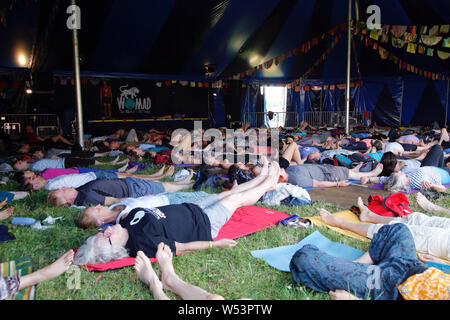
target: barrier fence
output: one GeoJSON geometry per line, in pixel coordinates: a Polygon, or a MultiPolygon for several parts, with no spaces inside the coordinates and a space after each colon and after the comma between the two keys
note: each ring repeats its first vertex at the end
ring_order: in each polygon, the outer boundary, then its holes
{"type": "MultiPolygon", "coordinates": [[[[310,111],[303,113],[303,121],[308,122],[311,126],[318,127],[326,126],[335,127],[345,127],[346,123],[346,111],[310,111]]],[[[354,127],[371,121],[371,113],[367,111],[362,112],[364,113],[354,112],[350,113],[349,119],[349,123],[350,127],[354,127]]]]}
{"type": "Polygon", "coordinates": [[[295,112],[247,112],[244,115],[243,123],[249,123],[251,127],[259,127],[267,125],[272,128],[281,127],[298,127],[298,114],[295,112]],[[269,114],[274,116],[269,120],[269,114]]]}
{"type": "Polygon", "coordinates": [[[0,117],[0,127],[6,134],[14,136],[15,135],[19,135],[23,133],[26,126],[31,125],[35,130],[38,135],[43,136],[48,136],[55,135],[59,131],[60,127],[60,122],[59,117],[55,114],[2,114],[0,117]]]}

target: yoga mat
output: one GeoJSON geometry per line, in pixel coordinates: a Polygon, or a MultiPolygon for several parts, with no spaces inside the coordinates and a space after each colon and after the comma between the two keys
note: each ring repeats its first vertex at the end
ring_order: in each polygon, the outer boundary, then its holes
{"type": "MultiPolygon", "coordinates": [[[[225,239],[234,239],[248,235],[267,228],[276,224],[291,215],[273,210],[255,206],[247,206],[238,209],[235,211],[230,219],[222,228],[214,240],[225,239]]],[[[134,256],[95,265],[89,264],[85,265],[86,269],[90,271],[105,271],[134,265],[134,256]]],[[[157,260],[152,257],[148,257],[152,262],[157,260]]]]}
{"type": "Polygon", "coordinates": [[[172,166],[177,167],[187,167],[200,166],[200,164],[175,164],[172,166]]]}
{"type": "Polygon", "coordinates": [[[431,267],[433,267],[439,269],[448,274],[450,274],[450,265],[448,265],[432,262],[426,262],[427,265],[431,267]]]}
{"type": "Polygon", "coordinates": [[[323,251],[333,256],[351,261],[358,258],[364,254],[364,252],[340,243],[334,242],[323,236],[319,231],[316,231],[296,244],[268,249],[258,250],[251,251],[251,255],[255,258],[259,258],[264,260],[272,267],[280,271],[290,272],[289,265],[292,258],[295,253],[304,246],[308,244],[314,245],[323,251]]]}
{"type": "MultiPolygon", "coordinates": [[[[0,264],[0,277],[16,276],[14,275],[23,276],[32,273],[33,265],[32,259],[29,257],[24,257],[13,261],[5,262],[0,264]]],[[[7,300],[33,300],[35,293],[35,286],[31,286],[18,291],[15,295],[11,295],[7,300]]]]}
{"type": "MultiPolygon", "coordinates": [[[[370,185],[367,187],[380,190],[384,190],[384,184],[372,184],[374,185],[370,185]]],[[[419,192],[421,190],[417,189],[411,189],[409,190],[403,193],[411,194],[414,194],[419,192]]],[[[446,188],[450,188],[450,184],[446,184],[444,185],[446,188]]]]}
{"type": "MultiPolygon", "coordinates": [[[[337,232],[350,237],[353,238],[363,241],[369,241],[371,240],[366,237],[364,237],[351,231],[342,229],[337,227],[327,225],[322,219],[320,216],[315,216],[311,217],[308,217],[313,223],[316,226],[326,226],[331,229],[337,232]]],[[[353,223],[361,223],[361,222],[357,216],[352,212],[348,210],[344,210],[346,211],[336,212],[338,213],[333,213],[333,215],[340,218],[353,223]]]]}
{"type": "MultiPolygon", "coordinates": [[[[312,189],[316,189],[323,188],[325,187],[304,187],[302,188],[308,190],[312,189]]],[[[351,184],[360,183],[360,180],[348,180],[351,184]]]]}

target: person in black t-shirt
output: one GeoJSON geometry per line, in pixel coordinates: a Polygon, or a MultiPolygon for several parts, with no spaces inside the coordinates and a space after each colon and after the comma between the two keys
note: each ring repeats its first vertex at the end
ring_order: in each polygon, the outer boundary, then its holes
{"type": "Polygon", "coordinates": [[[263,167],[260,175],[251,181],[235,186],[231,190],[216,194],[212,194],[193,203],[187,203],[165,206],[157,208],[135,208],[122,218],[120,223],[106,229],[87,239],[85,244],[77,252],[73,263],[79,265],[101,263],[130,256],[136,256],[137,251],[143,251],[148,257],[155,257],[158,244],[163,243],[169,246],[172,252],[176,254],[215,247],[223,248],[235,246],[237,244],[234,240],[226,239],[215,240],[221,228],[229,219],[236,209],[256,203],[266,192],[275,188],[277,184],[280,170],[278,163],[274,162],[269,169],[266,157],[262,158],[263,167]]]}

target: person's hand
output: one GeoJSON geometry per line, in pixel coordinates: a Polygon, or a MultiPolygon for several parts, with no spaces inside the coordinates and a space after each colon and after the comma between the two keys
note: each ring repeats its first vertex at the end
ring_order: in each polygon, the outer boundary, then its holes
{"type": "Polygon", "coordinates": [[[362,184],[367,184],[370,180],[370,178],[368,177],[361,177],[360,182],[362,184]]]}
{"type": "Polygon", "coordinates": [[[421,186],[425,189],[429,189],[433,186],[430,182],[424,181],[421,183],[421,186]]]}
{"type": "Polygon", "coordinates": [[[425,262],[423,263],[430,262],[434,262],[444,264],[449,264],[447,262],[441,259],[431,255],[427,254],[420,254],[419,252],[418,256],[420,261],[425,262]]]}
{"type": "Polygon", "coordinates": [[[237,243],[235,240],[229,239],[221,239],[213,242],[214,246],[214,247],[221,248],[226,248],[233,247],[237,245],[237,243]]]}
{"type": "Polygon", "coordinates": [[[346,187],[350,185],[351,183],[347,180],[343,181],[338,181],[337,184],[338,187],[346,187]]]}
{"type": "Polygon", "coordinates": [[[436,191],[439,192],[444,192],[446,191],[446,187],[442,185],[432,185],[431,188],[436,191]]]}

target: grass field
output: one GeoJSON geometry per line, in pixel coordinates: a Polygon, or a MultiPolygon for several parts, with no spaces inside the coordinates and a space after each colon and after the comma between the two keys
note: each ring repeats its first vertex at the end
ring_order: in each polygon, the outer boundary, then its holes
{"type": "MultiPolygon", "coordinates": [[[[329,295],[315,292],[303,286],[295,284],[290,274],[273,269],[263,261],[252,257],[249,251],[297,243],[306,236],[317,230],[330,239],[364,250],[368,249],[369,243],[348,238],[327,228],[291,229],[281,226],[275,226],[237,240],[238,246],[228,249],[211,249],[187,254],[174,258],[174,268],[181,278],[210,292],[222,295],[226,299],[238,299],[243,298],[267,300],[329,300],[329,295]]],[[[47,230],[36,230],[26,226],[14,226],[10,224],[10,218],[0,223],[8,226],[16,238],[14,241],[0,243],[0,263],[26,256],[32,256],[35,269],[43,267],[52,262],[68,249],[79,247],[88,236],[95,233],[96,229],[82,230],[77,228],[74,223],[79,210],[66,208],[51,208],[46,201],[47,191],[41,190],[32,194],[24,200],[14,201],[14,217],[32,217],[38,219],[44,219],[49,215],[53,217],[65,216],[62,221],[57,221],[55,228],[47,230]]],[[[80,270],[80,289],[68,289],[68,285],[75,273],[67,273],[57,278],[37,285],[36,300],[108,300],[112,299],[129,300],[142,300],[153,299],[148,289],[138,279],[132,267],[100,273],[80,270]]],[[[312,205],[299,207],[285,206],[267,207],[280,211],[305,217],[317,215],[320,207],[332,212],[348,209],[338,207],[330,203],[313,203],[312,205]]],[[[0,191],[18,190],[16,181],[5,185],[0,185],[0,191]]],[[[449,208],[450,198],[446,196],[439,199],[436,203],[449,208]]],[[[410,196],[411,208],[420,211],[415,202],[415,195],[410,196]]],[[[154,168],[138,172],[144,174],[153,173],[159,168],[154,168]]],[[[154,269],[159,272],[158,263],[153,263],[154,269]]],[[[169,297],[177,299],[179,298],[168,292],[169,297]]]]}

